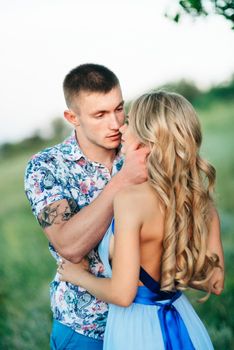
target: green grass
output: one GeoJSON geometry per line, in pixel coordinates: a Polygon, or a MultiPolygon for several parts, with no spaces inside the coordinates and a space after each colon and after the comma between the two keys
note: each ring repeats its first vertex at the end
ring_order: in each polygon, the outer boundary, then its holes
{"type": "MultiPolygon", "coordinates": [[[[0,267],[0,349],[7,350],[45,350],[49,348],[49,335],[51,324],[51,316],[49,302],[49,283],[52,279],[56,268],[54,261],[48,250],[48,242],[32,214],[28,203],[23,191],[23,174],[28,159],[35,150],[29,150],[28,152],[9,159],[2,160],[0,164],[0,236],[1,240],[0,249],[1,262],[0,267]]],[[[234,281],[233,272],[234,250],[233,234],[234,220],[233,211],[234,203],[233,199],[234,179],[234,158],[232,154],[234,147],[233,117],[234,113],[234,103],[225,104],[215,103],[207,110],[198,111],[201,118],[204,134],[204,144],[201,153],[217,168],[217,187],[216,196],[221,218],[223,243],[225,252],[226,272],[225,292],[220,297],[212,296],[205,304],[199,304],[194,300],[198,297],[198,293],[190,292],[189,294],[198,313],[206,325],[214,343],[215,349],[234,349],[234,320],[233,315],[234,293],[234,281]]]]}
{"type": "Polygon", "coordinates": [[[0,231],[1,237],[0,254],[1,258],[0,271],[1,276],[0,293],[0,349],[8,349],[39,350],[48,349],[49,334],[51,322],[49,302],[49,292],[48,285],[53,276],[53,272],[55,268],[53,260],[48,251],[48,243],[44,235],[33,217],[28,203],[23,191],[23,176],[26,162],[30,155],[23,155],[14,159],[6,160],[1,162],[0,171],[0,191],[1,195],[0,216],[0,231]]]}
{"type": "Polygon", "coordinates": [[[202,124],[204,131],[204,140],[202,150],[202,152],[215,167],[217,171],[217,193],[216,198],[219,207],[228,214],[233,214],[233,210],[234,206],[233,201],[234,187],[234,159],[233,155],[234,143],[234,128],[233,124],[234,116],[234,102],[224,104],[218,103],[214,103],[209,110],[200,112],[199,114],[202,120],[202,124]]]}
{"type": "Polygon", "coordinates": [[[234,103],[227,103],[225,104],[216,102],[212,104],[208,110],[202,110],[198,111],[202,126],[203,132],[203,137],[202,156],[208,160],[215,166],[217,173],[217,181],[215,198],[220,215],[222,232],[222,238],[225,256],[225,271],[226,275],[225,288],[224,292],[219,297],[212,295],[207,302],[203,304],[199,304],[195,301],[201,293],[191,292],[188,293],[193,300],[193,304],[202,319],[206,325],[212,338],[215,349],[234,349],[234,321],[232,312],[234,300],[234,279],[233,272],[234,250],[233,228],[234,226],[234,203],[233,199],[234,191],[234,159],[233,155],[234,143],[234,129],[233,125],[234,113],[234,103]]]}

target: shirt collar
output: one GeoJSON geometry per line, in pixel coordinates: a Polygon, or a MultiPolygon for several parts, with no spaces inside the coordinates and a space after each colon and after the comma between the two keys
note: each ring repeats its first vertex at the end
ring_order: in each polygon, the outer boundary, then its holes
{"type": "Polygon", "coordinates": [[[76,138],[76,134],[74,129],[72,133],[67,139],[66,138],[62,144],[61,142],[60,149],[63,154],[63,156],[66,160],[73,161],[77,161],[82,157],[86,159],[86,158],[79,146],[77,141],[76,138]]]}
{"type": "MultiPolygon", "coordinates": [[[[61,145],[61,150],[65,159],[71,161],[77,161],[83,158],[88,162],[99,165],[99,166],[103,166],[103,165],[97,162],[91,161],[85,156],[80,147],[77,141],[76,136],[75,130],[73,130],[71,135],[66,139],[64,141],[61,145]]],[[[120,151],[121,147],[119,147],[118,152],[113,163],[113,165],[114,165],[123,161],[123,156],[120,151]]]]}

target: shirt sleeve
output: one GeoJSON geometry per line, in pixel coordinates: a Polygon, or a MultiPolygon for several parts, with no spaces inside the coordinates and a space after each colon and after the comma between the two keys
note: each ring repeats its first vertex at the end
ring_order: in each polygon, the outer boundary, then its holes
{"type": "Polygon", "coordinates": [[[25,178],[24,182],[26,195],[29,201],[34,215],[37,217],[43,208],[50,204],[59,200],[66,199],[70,199],[71,195],[66,187],[66,178],[63,173],[64,171],[61,166],[61,160],[51,157],[42,154],[34,156],[29,162],[26,169],[25,174],[25,178]]]}

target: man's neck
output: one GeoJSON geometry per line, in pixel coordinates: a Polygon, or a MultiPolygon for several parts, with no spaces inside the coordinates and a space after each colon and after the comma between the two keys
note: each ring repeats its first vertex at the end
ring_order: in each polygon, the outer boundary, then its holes
{"type": "Polygon", "coordinates": [[[78,138],[76,133],[76,139],[79,146],[83,154],[91,161],[99,163],[104,165],[111,172],[112,167],[117,151],[116,149],[106,149],[97,145],[93,145],[93,144],[87,142],[81,137],[78,138]]]}

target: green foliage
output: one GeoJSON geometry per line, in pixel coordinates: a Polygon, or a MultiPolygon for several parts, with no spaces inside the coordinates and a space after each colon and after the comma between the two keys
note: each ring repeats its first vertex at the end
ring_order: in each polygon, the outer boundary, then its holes
{"type": "Polygon", "coordinates": [[[57,116],[59,117],[54,118],[52,122],[51,121],[52,137],[53,139],[57,141],[55,142],[59,142],[65,138],[68,134],[71,129],[69,125],[68,127],[68,124],[66,124],[61,116],[57,116]]]}
{"type": "Polygon", "coordinates": [[[198,98],[202,95],[202,93],[197,87],[194,83],[186,80],[180,80],[182,81],[172,83],[168,83],[161,87],[161,88],[166,90],[167,91],[176,92],[182,95],[188,99],[192,104],[194,104],[198,98]]]}
{"type": "Polygon", "coordinates": [[[234,74],[231,79],[228,81],[212,87],[205,91],[200,90],[193,82],[187,80],[183,80],[176,82],[166,84],[160,87],[160,89],[164,89],[167,91],[177,92],[185,97],[197,108],[201,108],[206,111],[212,106],[217,102],[215,101],[221,102],[228,103],[233,101],[234,95],[234,74]]]}
{"type": "MultiPolygon", "coordinates": [[[[234,30],[234,0],[179,0],[178,3],[178,9],[176,13],[172,18],[177,24],[185,13],[194,17],[203,16],[207,16],[212,13],[220,15],[232,24],[234,30]]],[[[171,17],[169,16],[166,14],[167,17],[171,17]]]]}
{"type": "Polygon", "coordinates": [[[226,103],[233,101],[234,97],[234,75],[231,80],[228,82],[220,84],[211,88],[204,94],[201,93],[200,96],[196,96],[198,97],[195,102],[195,105],[200,107],[207,108],[207,105],[213,105],[215,101],[219,101],[228,102],[226,103]]]}
{"type": "Polygon", "coordinates": [[[57,117],[52,120],[51,124],[46,127],[45,131],[50,130],[50,136],[45,137],[41,135],[43,131],[35,131],[31,137],[26,138],[19,142],[15,143],[5,143],[0,146],[0,160],[5,158],[14,157],[30,150],[32,154],[38,151],[46,146],[47,147],[60,142],[62,140],[71,133],[71,128],[64,122],[62,117],[57,117]]]}
{"type": "Polygon", "coordinates": [[[31,148],[40,148],[40,146],[44,144],[45,140],[42,138],[38,132],[36,132],[30,137],[25,139],[20,142],[16,143],[5,143],[1,145],[0,152],[0,156],[1,158],[14,156],[17,154],[21,154],[22,152],[27,150],[31,148]]]}

